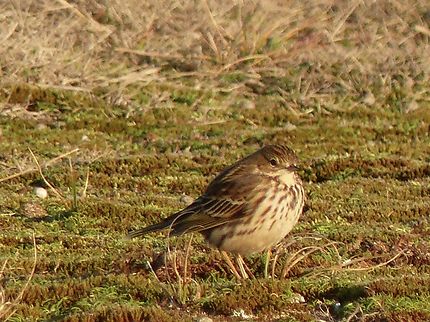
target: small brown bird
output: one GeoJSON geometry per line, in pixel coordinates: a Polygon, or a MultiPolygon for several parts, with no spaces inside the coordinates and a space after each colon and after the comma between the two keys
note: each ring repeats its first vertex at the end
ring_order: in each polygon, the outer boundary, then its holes
{"type": "MultiPolygon", "coordinates": [[[[176,236],[191,232],[198,232],[202,234],[210,245],[220,250],[234,273],[240,277],[224,251],[231,252],[239,256],[267,250],[282,240],[292,229],[298,220],[303,208],[305,197],[301,179],[297,173],[298,158],[290,148],[282,145],[268,145],[223,170],[208,186],[205,193],[184,209],[166,218],[159,223],[131,232],[127,237],[132,238],[163,229],[170,229],[170,234],[176,236]]],[[[247,274],[240,261],[238,261],[243,277],[247,274]]],[[[270,253],[266,259],[266,276],[270,253]]]]}

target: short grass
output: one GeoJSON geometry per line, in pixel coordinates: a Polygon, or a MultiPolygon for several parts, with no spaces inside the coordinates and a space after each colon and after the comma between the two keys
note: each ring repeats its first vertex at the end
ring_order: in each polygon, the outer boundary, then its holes
{"type": "Polygon", "coordinates": [[[430,8],[426,0],[409,2],[375,1],[348,2],[342,1],[209,1],[28,1],[20,0],[0,3],[1,74],[0,99],[0,320],[21,321],[197,321],[208,315],[213,321],[269,320],[276,321],[430,321],[430,86],[430,8]],[[299,224],[278,248],[275,278],[263,279],[264,255],[256,254],[246,260],[256,279],[236,281],[217,252],[208,248],[200,236],[167,239],[162,232],[131,241],[123,239],[129,230],[149,224],[185,206],[190,199],[198,196],[222,168],[264,144],[283,143],[293,147],[301,159],[308,200],[299,224]],[[44,177],[52,186],[47,199],[36,198],[30,184],[44,177]]]}

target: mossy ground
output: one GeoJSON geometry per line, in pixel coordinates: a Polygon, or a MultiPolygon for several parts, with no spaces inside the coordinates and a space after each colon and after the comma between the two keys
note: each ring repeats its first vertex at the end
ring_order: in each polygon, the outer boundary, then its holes
{"type": "MultiPolygon", "coordinates": [[[[1,297],[0,316],[15,321],[191,321],[207,315],[217,321],[261,320],[334,321],[341,320],[430,321],[430,104],[428,50],[429,7],[417,0],[409,11],[385,1],[348,7],[341,3],[324,2],[303,14],[301,2],[292,2],[287,28],[280,30],[272,19],[266,28],[259,15],[265,10],[250,2],[224,11],[215,3],[195,8],[201,15],[216,12],[225,14],[211,16],[219,25],[201,26],[205,40],[190,37],[191,45],[182,41],[186,30],[194,21],[181,20],[190,8],[184,4],[161,11],[150,7],[140,8],[151,12],[155,18],[145,37],[136,32],[142,27],[120,3],[113,3],[114,11],[96,11],[101,5],[77,1],[76,8],[83,14],[82,30],[95,35],[93,52],[88,54],[78,33],[70,57],[60,56],[49,69],[33,62],[47,52],[28,50],[26,70],[19,61],[10,63],[11,76],[0,87],[0,221],[1,297]],[[302,177],[306,183],[307,203],[299,224],[279,247],[274,279],[263,279],[264,255],[257,254],[245,259],[256,278],[237,282],[217,252],[208,248],[200,236],[166,239],[162,232],[130,241],[124,238],[128,231],[154,222],[184,206],[188,197],[196,197],[222,168],[267,143],[286,143],[296,151],[303,163],[302,177]],[[58,193],[38,200],[29,185],[41,177],[30,149],[42,166],[42,173],[58,193]],[[78,151],[44,168],[43,163],[78,147],[78,151]],[[131,39],[136,42],[128,49],[112,50],[121,41],[130,45],[131,39]],[[168,22],[167,12],[178,19],[175,30],[168,22]],[[114,32],[107,38],[101,37],[105,27],[114,32]],[[147,51],[132,58],[131,49],[147,51]],[[200,55],[191,50],[200,43],[200,55]],[[319,27],[332,31],[328,37],[319,27]],[[38,250],[34,261],[34,241],[38,250]],[[133,30],[133,38],[125,38],[133,30]]],[[[76,23],[74,12],[38,11],[33,4],[25,10],[28,21],[42,14],[57,22],[65,17],[76,23]]],[[[13,33],[4,39],[13,42],[13,33]]]]}

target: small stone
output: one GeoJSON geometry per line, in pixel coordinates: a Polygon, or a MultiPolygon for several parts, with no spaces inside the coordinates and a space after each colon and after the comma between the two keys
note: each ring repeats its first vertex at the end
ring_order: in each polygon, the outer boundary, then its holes
{"type": "Polygon", "coordinates": [[[82,139],[80,140],[84,142],[89,141],[89,137],[87,135],[83,135],[81,138],[82,139]]]}
{"type": "Polygon", "coordinates": [[[182,204],[187,205],[191,204],[194,200],[195,199],[185,194],[182,194],[179,199],[179,200],[182,204]]]}
{"type": "Polygon", "coordinates": [[[33,192],[37,195],[36,196],[43,199],[47,197],[48,195],[48,193],[46,189],[42,187],[36,186],[34,186],[33,188],[33,192]]]}
{"type": "Polygon", "coordinates": [[[363,95],[362,101],[365,105],[372,106],[376,101],[376,100],[372,92],[371,91],[367,91],[364,96],[363,95]]]}

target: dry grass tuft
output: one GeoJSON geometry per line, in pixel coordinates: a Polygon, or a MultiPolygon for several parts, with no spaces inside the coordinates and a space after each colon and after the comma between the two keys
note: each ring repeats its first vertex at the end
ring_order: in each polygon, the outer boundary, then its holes
{"type": "MultiPolygon", "coordinates": [[[[385,90],[387,97],[395,86],[416,86],[412,81],[419,72],[424,82],[429,80],[429,29],[428,8],[425,0],[418,0],[408,3],[385,1],[365,1],[352,3],[323,0],[314,2],[290,1],[286,4],[278,1],[169,1],[110,1],[105,3],[96,1],[21,1],[5,2],[1,5],[0,30],[2,65],[2,79],[7,82],[27,81],[33,83],[75,90],[101,90],[116,101],[134,99],[144,85],[159,84],[173,88],[201,88],[204,80],[204,89],[221,90],[236,93],[255,93],[276,92],[289,103],[300,107],[316,101],[334,103],[327,95],[347,93],[358,98],[370,91],[385,90]],[[288,88],[289,96],[281,91],[288,88]]],[[[412,100],[420,100],[424,95],[419,95],[412,100]]],[[[371,101],[367,95],[366,103],[371,101]]]]}

